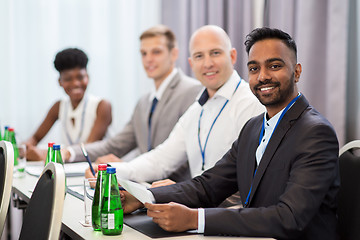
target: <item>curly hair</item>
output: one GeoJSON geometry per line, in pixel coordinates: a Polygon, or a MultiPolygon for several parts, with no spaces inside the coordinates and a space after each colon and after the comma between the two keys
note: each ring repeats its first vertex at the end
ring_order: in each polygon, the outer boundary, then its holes
{"type": "Polygon", "coordinates": [[[67,48],[57,53],[55,57],[54,64],[55,67],[58,72],[60,72],[64,70],[72,69],[77,67],[82,68],[80,69],[86,68],[88,62],[88,58],[86,54],[81,50],[76,48],[67,48]]]}

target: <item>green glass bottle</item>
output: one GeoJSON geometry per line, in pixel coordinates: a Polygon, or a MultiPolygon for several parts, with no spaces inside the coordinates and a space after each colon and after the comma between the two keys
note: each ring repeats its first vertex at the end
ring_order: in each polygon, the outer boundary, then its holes
{"type": "Polygon", "coordinates": [[[14,151],[14,166],[17,166],[18,164],[19,151],[18,150],[16,140],[14,128],[8,128],[8,139],[9,139],[8,141],[12,143],[14,151]]]}
{"type": "MultiPolygon", "coordinates": [[[[60,145],[55,145],[54,143],[53,148],[53,150],[51,160],[51,162],[60,163],[64,168],[64,164],[62,158],[60,145]]],[[[65,177],[65,187],[67,190],[67,185],[66,176],[65,177]]],[[[66,190],[65,193],[66,195],[66,190]]]]}
{"type": "Polygon", "coordinates": [[[103,192],[105,179],[107,175],[106,171],[107,167],[107,164],[99,164],[98,167],[98,174],[95,189],[94,196],[92,204],[92,226],[95,231],[101,231],[101,204],[103,196],[103,192]]]}
{"type": "Polygon", "coordinates": [[[9,126],[5,126],[4,131],[4,133],[3,140],[8,141],[10,142],[9,135],[9,131],[8,130],[9,126]]]}
{"type": "Polygon", "coordinates": [[[55,145],[54,143],[53,148],[53,150],[51,160],[52,162],[59,163],[63,165],[64,165],[62,158],[60,149],[60,145],[55,145]]]}
{"type": "Polygon", "coordinates": [[[123,227],[123,212],[119,190],[117,181],[116,176],[116,168],[108,167],[107,170],[107,175],[105,179],[104,190],[104,195],[102,200],[101,217],[101,230],[104,235],[117,235],[121,234],[123,227]]]}
{"type": "Polygon", "coordinates": [[[53,145],[56,143],[51,142],[49,143],[48,144],[48,149],[46,158],[45,162],[45,166],[44,164],[45,167],[49,162],[51,162],[53,150],[53,145]]]}

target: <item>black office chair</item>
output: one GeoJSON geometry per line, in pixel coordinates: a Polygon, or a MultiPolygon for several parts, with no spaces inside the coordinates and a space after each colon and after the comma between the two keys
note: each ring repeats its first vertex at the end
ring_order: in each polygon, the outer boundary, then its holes
{"type": "Polygon", "coordinates": [[[0,141],[0,236],[1,238],[9,206],[12,184],[13,172],[14,158],[14,154],[13,147],[11,143],[6,141],[0,141]]]}
{"type": "Polygon", "coordinates": [[[30,200],[25,212],[19,239],[58,239],[60,233],[62,218],[65,193],[65,175],[63,166],[59,163],[52,163],[47,164],[40,177],[33,192],[30,200]]]}
{"type": "Polygon", "coordinates": [[[339,154],[339,159],[340,173],[341,183],[340,190],[338,196],[338,222],[340,238],[342,240],[360,240],[360,156],[355,154],[354,150],[360,148],[360,140],[356,140],[349,143],[345,145],[340,149],[339,154]]]}

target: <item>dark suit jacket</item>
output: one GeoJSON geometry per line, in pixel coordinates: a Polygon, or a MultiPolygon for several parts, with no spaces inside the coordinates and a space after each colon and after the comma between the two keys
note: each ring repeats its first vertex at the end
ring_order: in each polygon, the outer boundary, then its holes
{"type": "Polygon", "coordinates": [[[335,199],[339,186],[338,157],[338,144],[336,135],[330,123],[309,105],[305,97],[301,96],[285,115],[274,132],[268,144],[254,178],[255,164],[255,154],[258,144],[263,119],[263,115],[250,119],[231,148],[215,166],[192,180],[172,186],[152,189],[154,195],[157,202],[164,202],[175,201],[191,207],[205,207],[205,235],[212,235],[222,234],[229,235],[254,236],[272,237],[282,239],[323,239],[330,240],[336,238],[336,206],[335,199]],[[244,203],[253,181],[253,185],[248,206],[239,210],[229,209],[213,208],[230,195],[238,190],[244,203]]]}

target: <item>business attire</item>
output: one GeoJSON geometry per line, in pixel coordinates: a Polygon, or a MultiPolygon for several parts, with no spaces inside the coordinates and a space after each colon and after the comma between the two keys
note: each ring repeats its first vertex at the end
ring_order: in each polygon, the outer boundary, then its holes
{"type": "Polygon", "coordinates": [[[206,89],[198,96],[198,101],[194,102],[179,120],[167,140],[156,148],[151,151],[136,158],[130,162],[120,163],[116,163],[118,177],[140,182],[145,181],[152,181],[166,178],[188,160],[192,177],[199,175],[206,169],[213,167],[218,160],[223,156],[237,137],[242,127],[250,118],[259,114],[264,111],[264,108],[252,93],[247,82],[241,79],[235,70],[232,75],[220,89],[216,92],[212,98],[209,98],[206,89]]]}
{"type": "Polygon", "coordinates": [[[61,132],[62,138],[62,144],[66,146],[74,144],[78,144],[82,142],[86,142],[89,136],[94,125],[95,121],[97,117],[97,109],[99,104],[102,99],[96,96],[86,94],[74,110],[71,104],[70,99],[68,96],[60,100],[59,111],[59,120],[61,124],[62,128],[61,132]]]}
{"type": "Polygon", "coordinates": [[[338,144],[336,135],[330,123],[315,110],[302,95],[285,114],[274,131],[257,168],[256,154],[263,122],[263,114],[248,121],[231,148],[215,166],[194,179],[176,185],[151,189],[157,203],[173,201],[184,204],[190,207],[205,207],[205,225],[204,234],[209,235],[225,234],[230,235],[273,237],[279,239],[336,239],[336,196],[339,186],[338,157],[338,144]],[[240,192],[241,199],[247,203],[244,208],[235,210],[215,208],[222,200],[236,191],[240,192]]]}
{"type": "MultiPolygon", "coordinates": [[[[112,153],[118,157],[122,157],[134,149],[138,148],[141,154],[148,151],[149,141],[151,142],[151,147],[156,147],[166,139],[178,120],[188,108],[195,100],[197,95],[202,87],[198,81],[183,74],[180,70],[175,68],[165,81],[160,85],[159,89],[164,88],[153,112],[151,118],[151,135],[149,139],[149,115],[151,110],[153,99],[156,95],[153,91],[143,96],[138,102],[135,108],[130,121],[125,126],[122,130],[114,136],[108,139],[88,144],[86,144],[86,149],[91,160],[95,161],[97,157],[112,153]]],[[[173,180],[183,180],[190,177],[187,166],[183,166],[182,174],[172,176],[173,180]]],[[[75,156],[73,160],[77,161],[84,160],[81,150],[79,146],[72,146],[73,151],[75,156]]]]}

